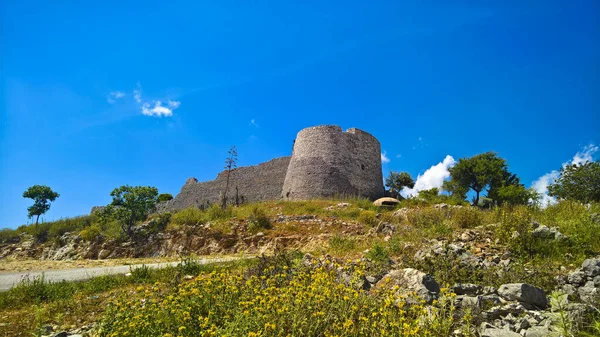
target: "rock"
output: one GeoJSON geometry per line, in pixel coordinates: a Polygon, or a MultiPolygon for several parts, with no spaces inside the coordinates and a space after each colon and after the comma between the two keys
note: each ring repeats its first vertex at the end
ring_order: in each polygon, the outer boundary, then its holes
{"type": "Polygon", "coordinates": [[[378,206],[384,206],[393,207],[399,204],[400,202],[399,200],[394,198],[388,197],[384,197],[378,199],[373,202],[373,205],[378,206]]]}
{"type": "Polygon", "coordinates": [[[473,296],[477,295],[481,293],[483,289],[483,287],[479,285],[466,283],[458,283],[453,286],[453,292],[458,295],[468,295],[473,296]]]}
{"type": "Polygon", "coordinates": [[[419,297],[429,303],[438,297],[440,290],[439,286],[432,276],[412,268],[404,268],[406,269],[393,270],[384,276],[375,286],[375,289],[391,287],[395,285],[399,286],[398,292],[401,293],[414,292],[419,297]]]}
{"type": "Polygon", "coordinates": [[[68,333],[64,331],[57,333],[51,336],[54,337],[68,337],[68,333]]]}
{"type": "Polygon", "coordinates": [[[525,331],[524,337],[561,337],[560,333],[556,332],[550,331],[548,327],[545,327],[535,326],[530,328],[525,331]]]}
{"type": "Polygon", "coordinates": [[[506,300],[513,301],[517,301],[533,305],[539,308],[543,308],[547,307],[548,303],[547,297],[545,292],[541,289],[531,285],[523,283],[514,283],[510,284],[504,284],[499,287],[498,292],[499,295],[506,300]]]}
{"type": "Polygon", "coordinates": [[[316,268],[320,264],[319,260],[312,255],[308,253],[306,253],[302,259],[301,262],[302,265],[309,268],[316,268]]]}
{"type": "Polygon", "coordinates": [[[496,306],[491,308],[484,313],[487,319],[490,320],[498,319],[506,316],[510,314],[514,316],[518,316],[525,312],[525,307],[518,303],[510,303],[503,306],[496,306]]]}
{"type": "Polygon", "coordinates": [[[486,328],[481,332],[480,336],[483,337],[522,337],[520,334],[509,330],[504,329],[492,328],[486,328]]]}
{"type": "Polygon", "coordinates": [[[600,289],[596,287],[593,281],[588,281],[584,286],[580,287],[577,291],[579,296],[584,303],[590,303],[588,304],[594,303],[599,297],[600,299],[600,289]]]}
{"type": "Polygon", "coordinates": [[[106,259],[111,253],[111,251],[106,249],[101,249],[98,254],[98,259],[106,259]]]}
{"type": "Polygon", "coordinates": [[[577,285],[581,285],[585,280],[585,273],[581,271],[575,271],[573,272],[568,274],[567,277],[567,282],[570,284],[577,285]]]}
{"type": "Polygon", "coordinates": [[[555,240],[562,240],[568,238],[563,234],[555,227],[550,228],[544,225],[540,225],[531,232],[532,237],[535,238],[555,240]]]}
{"type": "Polygon", "coordinates": [[[582,265],[582,269],[588,277],[594,277],[600,275],[600,258],[591,258],[585,260],[582,265]]]}

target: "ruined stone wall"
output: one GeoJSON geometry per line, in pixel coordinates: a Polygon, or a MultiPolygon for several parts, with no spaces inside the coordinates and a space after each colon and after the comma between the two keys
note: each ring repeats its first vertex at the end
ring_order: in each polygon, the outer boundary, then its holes
{"type": "Polygon", "coordinates": [[[375,137],[364,131],[354,128],[349,129],[345,132],[338,126],[325,125],[303,129],[298,133],[283,186],[282,197],[288,200],[297,200],[337,196],[361,196],[375,199],[383,196],[384,192],[382,173],[380,143],[375,137]]]}
{"type": "MultiPolygon", "coordinates": [[[[231,171],[229,188],[227,194],[228,198],[234,197],[236,192],[235,187],[238,187],[239,194],[244,196],[245,202],[252,202],[268,200],[277,200],[281,198],[281,191],[288,166],[291,157],[282,157],[254,166],[240,167],[231,171]]],[[[194,178],[189,178],[186,182],[177,196],[172,200],[159,204],[157,208],[159,212],[180,210],[190,207],[200,207],[208,202],[213,203],[220,203],[219,198],[226,186],[226,171],[222,171],[214,181],[199,182],[194,178]]]]}

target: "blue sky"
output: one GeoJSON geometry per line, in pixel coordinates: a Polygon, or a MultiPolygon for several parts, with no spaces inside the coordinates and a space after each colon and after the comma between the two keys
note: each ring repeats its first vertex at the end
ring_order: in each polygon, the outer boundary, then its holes
{"type": "Polygon", "coordinates": [[[4,1],[0,2],[0,227],[14,227],[27,222],[26,209],[31,200],[21,198],[24,190],[34,184],[47,184],[62,195],[43,218],[47,220],[87,213],[92,206],[109,203],[111,190],[123,184],[156,186],[161,191],[176,194],[189,176],[204,180],[213,179],[222,168],[229,146],[237,145],[240,165],[251,165],[290,154],[293,139],[301,128],[321,124],[338,124],[344,128],[358,127],[378,137],[386,157],[383,170],[409,171],[415,178],[432,167],[443,175],[447,155],[455,159],[491,150],[498,152],[528,186],[580,154],[597,158],[597,152],[588,144],[600,144],[600,4],[596,1],[492,1],[474,6],[470,2],[374,1],[235,1],[95,1],[4,1]]]}

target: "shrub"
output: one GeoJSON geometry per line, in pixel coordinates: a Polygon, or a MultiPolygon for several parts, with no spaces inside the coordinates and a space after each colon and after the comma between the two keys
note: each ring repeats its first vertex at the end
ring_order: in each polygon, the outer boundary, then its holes
{"type": "Polygon", "coordinates": [[[224,209],[218,205],[216,204],[212,204],[207,210],[208,219],[211,220],[227,219],[232,217],[233,215],[233,211],[231,207],[227,207],[224,209]]]}
{"type": "Polygon", "coordinates": [[[360,215],[358,217],[358,222],[368,226],[374,226],[378,223],[378,219],[376,217],[377,212],[373,211],[363,210],[365,211],[361,211],[360,215]]]}
{"type": "Polygon", "coordinates": [[[259,231],[264,230],[272,229],[272,224],[270,220],[267,216],[264,210],[255,205],[253,206],[251,215],[248,218],[248,230],[253,233],[255,233],[259,231]]]}
{"type": "Polygon", "coordinates": [[[364,256],[376,263],[385,263],[389,262],[389,255],[388,251],[383,245],[379,243],[375,243],[371,249],[364,256]]]}
{"type": "Polygon", "coordinates": [[[172,216],[170,212],[166,212],[153,216],[150,220],[148,224],[149,224],[149,228],[148,228],[151,233],[156,233],[164,231],[169,223],[172,216]]]}
{"type": "Polygon", "coordinates": [[[163,194],[159,194],[157,200],[159,202],[163,202],[168,201],[173,199],[173,198],[172,194],[166,193],[161,193],[163,194]]]}
{"type": "Polygon", "coordinates": [[[436,226],[444,222],[447,218],[447,212],[442,210],[430,207],[425,208],[413,210],[407,213],[407,218],[411,225],[415,227],[427,228],[436,226]]]}
{"type": "Polygon", "coordinates": [[[20,236],[18,231],[13,229],[6,228],[1,230],[0,231],[0,243],[16,243],[20,241],[20,236]]]}
{"type": "Polygon", "coordinates": [[[464,207],[455,209],[452,215],[452,220],[458,227],[463,228],[473,228],[481,225],[483,221],[483,217],[480,211],[471,207],[464,207]]]}
{"type": "Polygon", "coordinates": [[[96,224],[94,224],[82,230],[79,234],[82,239],[86,241],[91,241],[89,242],[95,241],[98,236],[100,236],[101,232],[101,231],[100,227],[96,224]]]}
{"type": "MultiPolygon", "coordinates": [[[[190,226],[202,224],[207,221],[207,217],[205,213],[201,210],[195,207],[191,207],[177,212],[170,217],[170,222],[175,224],[179,226],[186,225],[190,226]]],[[[220,209],[217,205],[216,207],[220,209]]]]}
{"type": "Polygon", "coordinates": [[[357,246],[356,240],[352,238],[348,238],[337,235],[335,235],[329,239],[329,245],[331,250],[338,253],[344,253],[355,250],[357,246]]]}

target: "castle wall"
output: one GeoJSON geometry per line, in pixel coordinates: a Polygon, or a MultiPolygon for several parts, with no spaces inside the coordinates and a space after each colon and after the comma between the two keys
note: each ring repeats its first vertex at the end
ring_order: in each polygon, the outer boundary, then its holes
{"type": "MultiPolygon", "coordinates": [[[[254,166],[240,167],[231,171],[230,182],[227,194],[228,198],[235,197],[235,187],[237,186],[240,195],[244,196],[245,202],[253,202],[269,200],[277,200],[281,198],[281,191],[290,159],[290,157],[282,157],[254,166]]],[[[195,207],[206,205],[207,201],[211,203],[220,203],[219,197],[225,189],[227,171],[220,172],[215,180],[204,182],[199,182],[194,178],[189,178],[186,182],[177,196],[172,200],[159,204],[157,208],[159,212],[179,210],[194,206],[195,207]]]]}
{"type": "Polygon", "coordinates": [[[283,186],[282,197],[288,200],[299,200],[340,195],[345,196],[361,196],[375,199],[383,196],[384,192],[381,162],[381,154],[380,143],[375,137],[364,131],[354,128],[349,129],[345,132],[338,126],[325,125],[303,129],[298,133],[283,186]]]}

